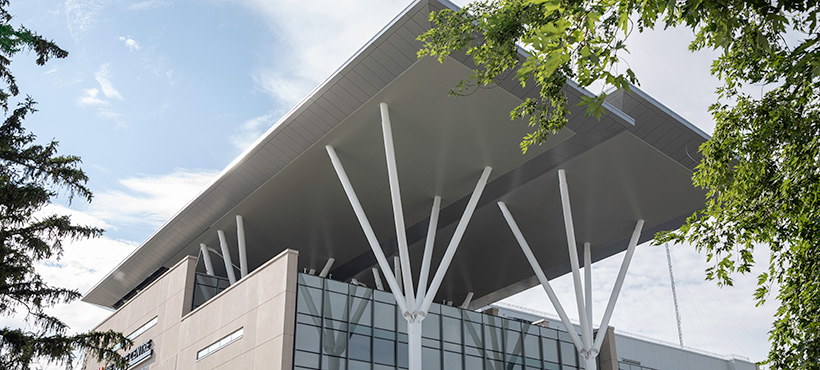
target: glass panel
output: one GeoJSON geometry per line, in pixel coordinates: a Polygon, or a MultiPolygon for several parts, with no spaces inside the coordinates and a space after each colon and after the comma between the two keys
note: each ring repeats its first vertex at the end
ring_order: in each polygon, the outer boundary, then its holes
{"type": "Polygon", "coordinates": [[[355,334],[351,334],[349,338],[349,359],[355,359],[369,362],[371,358],[371,348],[370,337],[362,335],[355,334]]]}
{"type": "Polygon", "coordinates": [[[463,328],[464,337],[463,335],[465,345],[481,348],[483,347],[482,328],[482,324],[468,321],[463,321],[464,330],[463,328]]]}
{"type": "Polygon", "coordinates": [[[522,337],[520,332],[509,329],[505,329],[505,348],[507,353],[517,355],[521,355],[523,351],[522,337]]]}
{"type": "Polygon", "coordinates": [[[398,345],[397,353],[398,361],[398,366],[400,367],[407,368],[408,366],[408,347],[407,343],[403,343],[399,342],[398,345]]]}
{"type": "Polygon", "coordinates": [[[316,326],[321,326],[322,322],[322,321],[321,317],[306,315],[307,314],[298,313],[297,316],[297,323],[301,323],[308,324],[316,326]]]}
{"type": "Polygon", "coordinates": [[[370,327],[358,325],[354,325],[350,324],[350,330],[349,330],[351,334],[359,334],[367,336],[371,336],[373,330],[370,327]]]}
{"type": "Polygon", "coordinates": [[[392,331],[385,330],[379,329],[375,329],[374,332],[375,337],[385,339],[396,341],[396,333],[392,331]]]}
{"type": "Polygon", "coordinates": [[[544,364],[544,370],[561,370],[561,368],[559,364],[545,361],[544,364]]]}
{"type": "Polygon", "coordinates": [[[572,340],[568,333],[564,331],[559,331],[558,334],[558,339],[567,342],[572,342],[572,340]]]}
{"type": "Polygon", "coordinates": [[[484,328],[485,348],[489,350],[496,351],[503,351],[502,342],[502,329],[498,327],[490,326],[485,326],[484,328]]]}
{"type": "Polygon", "coordinates": [[[442,318],[442,329],[443,339],[446,341],[456,343],[461,343],[461,334],[462,330],[461,325],[461,320],[444,316],[442,318]]]}
{"type": "Polygon", "coordinates": [[[504,369],[502,360],[501,361],[494,360],[489,358],[485,360],[485,368],[488,370],[502,370],[504,369]]]}
{"type": "Polygon", "coordinates": [[[320,352],[320,334],[321,328],[313,326],[301,324],[297,324],[296,330],[295,341],[296,349],[305,350],[318,353],[320,352]]]}
{"type": "Polygon", "coordinates": [[[526,334],[524,336],[524,356],[531,358],[540,359],[539,339],[538,335],[526,334]]]}
{"type": "Polygon", "coordinates": [[[365,287],[349,284],[348,287],[348,292],[350,296],[362,298],[370,300],[373,294],[373,290],[365,287]]]}
{"type": "Polygon", "coordinates": [[[443,315],[452,317],[459,318],[461,317],[461,313],[460,310],[454,307],[448,306],[441,306],[441,312],[443,315]]]}
{"type": "Polygon", "coordinates": [[[464,363],[465,369],[474,370],[479,370],[483,369],[483,360],[481,357],[477,357],[466,355],[464,358],[464,363]]]}
{"type": "Polygon", "coordinates": [[[323,327],[338,330],[346,331],[348,330],[348,326],[346,322],[330,320],[326,319],[325,318],[323,327]]]}
{"type": "Polygon", "coordinates": [[[462,349],[460,344],[449,343],[447,342],[443,342],[443,349],[445,350],[449,350],[449,351],[461,353],[462,349]]]}
{"type": "Polygon", "coordinates": [[[524,362],[526,366],[531,367],[536,367],[540,368],[541,366],[541,361],[536,359],[530,358],[525,358],[524,362]]]}
{"type": "Polygon", "coordinates": [[[522,370],[523,368],[523,358],[518,356],[510,356],[507,360],[506,369],[509,370],[522,370]]]}
{"type": "Polygon", "coordinates": [[[347,337],[346,332],[329,329],[325,329],[323,339],[323,353],[326,354],[343,357],[345,355],[347,347],[347,337]]]}
{"type": "Polygon", "coordinates": [[[394,366],[393,365],[389,366],[381,365],[378,364],[374,365],[374,370],[394,370],[394,366]]]}
{"type": "Polygon", "coordinates": [[[441,355],[440,350],[423,347],[422,350],[422,369],[427,370],[441,370],[441,365],[440,363],[441,359],[441,355]]]}
{"type": "Polygon", "coordinates": [[[377,291],[373,291],[374,299],[377,301],[390,304],[394,304],[395,306],[395,298],[392,293],[381,291],[375,290],[377,291]]]}
{"type": "Polygon", "coordinates": [[[572,343],[564,342],[560,342],[561,358],[561,364],[566,365],[577,366],[576,356],[577,352],[574,345],[572,343]]]}
{"type": "Polygon", "coordinates": [[[304,285],[306,285],[318,288],[322,288],[323,284],[322,283],[322,279],[316,276],[314,276],[306,274],[299,274],[298,276],[298,280],[299,284],[304,285]]]}
{"type": "Polygon", "coordinates": [[[558,349],[558,344],[557,340],[548,338],[542,338],[542,342],[543,358],[544,360],[551,361],[557,363],[559,362],[558,349]]]}
{"type": "Polygon", "coordinates": [[[422,322],[422,332],[424,337],[435,339],[440,339],[440,315],[436,314],[429,314],[422,322]]]}
{"type": "Polygon", "coordinates": [[[427,338],[422,338],[422,346],[427,347],[438,349],[441,345],[441,343],[439,340],[427,338]]]}
{"type": "Polygon", "coordinates": [[[304,366],[308,368],[315,369],[319,367],[319,355],[312,353],[300,351],[296,351],[294,361],[295,365],[304,366]]]}
{"type": "Polygon", "coordinates": [[[395,306],[377,302],[374,305],[374,327],[381,328],[393,331],[395,330],[396,311],[395,306]]]}
{"type": "Polygon", "coordinates": [[[321,290],[303,286],[299,286],[297,305],[297,312],[308,314],[314,316],[321,316],[322,293],[321,290]]]}
{"type": "Polygon", "coordinates": [[[348,363],[348,370],[370,370],[370,364],[369,362],[365,362],[353,360],[351,358],[348,363]]]}
{"type": "Polygon", "coordinates": [[[557,331],[555,329],[551,329],[542,327],[540,329],[542,338],[543,337],[551,338],[553,339],[557,339],[558,337],[557,331]]]}
{"type": "Polygon", "coordinates": [[[345,370],[346,368],[345,364],[346,360],[342,358],[330,356],[323,356],[321,370],[345,370]]]}
{"type": "Polygon", "coordinates": [[[443,359],[444,365],[444,370],[463,370],[462,361],[462,355],[457,352],[444,351],[443,359]]]}
{"type": "Polygon", "coordinates": [[[467,346],[465,347],[464,348],[464,352],[465,354],[479,357],[483,357],[483,353],[484,353],[483,349],[474,348],[472,347],[467,346]]]}
{"type": "Polygon", "coordinates": [[[503,361],[504,357],[503,353],[494,351],[487,350],[489,351],[486,351],[486,358],[496,361],[500,361],[499,362],[503,361]]]}
{"type": "Polygon", "coordinates": [[[462,310],[460,310],[463,319],[466,320],[471,321],[475,323],[481,323],[483,314],[472,311],[462,310]]]}
{"type": "Polygon", "coordinates": [[[324,311],[324,317],[327,319],[331,319],[343,321],[347,321],[347,312],[348,308],[347,295],[330,292],[325,292],[324,311]]]}
{"type": "Polygon", "coordinates": [[[504,320],[501,318],[496,316],[488,315],[482,315],[483,317],[484,323],[490,325],[497,327],[501,327],[504,320]]]}
{"type": "Polygon", "coordinates": [[[396,323],[397,321],[397,332],[406,334],[407,332],[407,321],[403,317],[398,311],[398,308],[395,312],[395,314],[397,318],[396,323]]]}
{"type": "Polygon", "coordinates": [[[374,361],[377,363],[394,366],[395,364],[395,342],[378,338],[373,338],[373,345],[374,361]]]}
{"type": "Polygon", "coordinates": [[[329,279],[324,279],[325,285],[325,289],[331,291],[341,293],[347,296],[349,284],[329,279]]]}
{"type": "Polygon", "coordinates": [[[372,319],[371,315],[372,303],[369,299],[355,298],[355,297],[350,299],[350,323],[363,325],[370,326],[372,325],[372,319]]]}

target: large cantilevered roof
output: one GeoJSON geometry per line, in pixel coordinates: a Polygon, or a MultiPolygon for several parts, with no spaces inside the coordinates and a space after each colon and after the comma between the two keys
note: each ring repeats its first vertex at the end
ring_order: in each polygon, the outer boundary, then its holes
{"type": "Polygon", "coordinates": [[[300,250],[299,268],[320,269],[328,258],[335,258],[331,277],[342,280],[353,278],[372,284],[370,269],[377,264],[324,148],[334,145],[387,256],[396,254],[396,243],[379,112],[381,101],[389,106],[414,277],[418,272],[433,196],[443,197],[433,264],[440,259],[483,168],[490,165],[494,170],[436,300],[459,300],[474,291],[473,307],[483,305],[537,285],[533,273],[495,203],[506,202],[550,278],[570,271],[558,185],[557,169],[566,169],[578,243],[591,242],[595,262],[623,250],[638,218],[646,221],[641,241],[648,240],[655,232],[678,227],[689,214],[703,206],[703,193],[691,186],[692,171],[699,160],[698,147],[708,136],[638,89],[610,94],[605,105],[607,112],[601,119],[587,118],[578,103],[587,92],[570,83],[565,88],[572,113],[567,127],[523,155],[517,145],[528,129],[524,121],[509,121],[509,111],[528,97],[537,97],[538,89],[531,84],[524,88],[513,77],[461,97],[448,96],[448,91],[471,73],[468,57],[454,54],[442,63],[432,58],[417,59],[418,35],[430,27],[429,12],[455,6],[435,0],[418,0],[409,6],[359,52],[285,116],[223,172],[212,184],[181,210],[84,296],[83,301],[112,308],[150,276],[199,251],[200,242],[217,248],[217,230],[224,230],[237,261],[235,215],[243,215],[251,270],[287,248],[300,250]]]}

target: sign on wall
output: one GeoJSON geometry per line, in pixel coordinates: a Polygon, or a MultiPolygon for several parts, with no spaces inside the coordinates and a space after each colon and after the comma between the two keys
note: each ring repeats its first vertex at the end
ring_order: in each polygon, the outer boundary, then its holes
{"type": "MultiPolygon", "coordinates": [[[[138,346],[133,350],[126,355],[125,356],[128,362],[127,370],[129,370],[140,364],[150,358],[151,358],[154,352],[153,347],[153,340],[148,340],[148,341],[138,346]]],[[[115,365],[109,365],[102,368],[101,366],[99,370],[119,370],[115,365]]]]}

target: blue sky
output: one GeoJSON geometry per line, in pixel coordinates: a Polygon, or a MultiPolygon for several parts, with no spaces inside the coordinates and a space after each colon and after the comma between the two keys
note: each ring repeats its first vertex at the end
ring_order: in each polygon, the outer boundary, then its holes
{"type": "MultiPolygon", "coordinates": [[[[86,291],[205,186],[241,152],[409,4],[409,0],[308,1],[288,0],[145,0],[20,0],[12,2],[13,23],[21,23],[51,39],[71,53],[67,59],[50,61],[45,67],[35,66],[32,55],[18,55],[11,67],[23,92],[39,101],[39,112],[27,119],[26,125],[43,140],[57,138],[62,153],[82,156],[96,198],[92,204],[57,205],[49,210],[72,213],[80,221],[105,227],[108,231],[102,239],[68,244],[62,261],[37,266],[43,275],[53,283],[86,291]]],[[[755,278],[739,279],[734,289],[717,289],[712,282],[703,282],[704,259],[687,246],[673,247],[686,344],[723,353],[735,353],[759,360],[765,356],[768,328],[775,305],[755,308],[751,297],[755,278]]],[[[713,101],[717,81],[709,75],[710,53],[693,55],[685,48],[691,33],[683,30],[634,35],[626,62],[637,72],[643,90],[709,133],[713,126],[706,109],[713,101]]],[[[612,322],[616,328],[676,343],[677,337],[663,249],[640,247],[636,256],[612,322]]],[[[88,330],[107,315],[107,311],[79,302],[53,309],[77,330],[88,330]]],[[[622,254],[595,265],[596,322],[600,317],[622,254]]],[[[507,300],[511,303],[553,313],[543,292],[536,289],[507,300]]],[[[571,281],[564,276],[554,283],[568,311],[574,311],[571,281]]],[[[0,318],[0,325],[22,325],[17,318],[0,318]]]]}

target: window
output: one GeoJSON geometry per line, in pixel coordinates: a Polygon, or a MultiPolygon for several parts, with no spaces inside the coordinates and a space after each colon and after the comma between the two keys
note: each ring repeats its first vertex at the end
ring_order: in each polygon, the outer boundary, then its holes
{"type": "MultiPolygon", "coordinates": [[[[156,325],[158,321],[158,317],[155,317],[150,320],[137,329],[127,336],[128,339],[132,340],[136,338],[145,332],[152,327],[156,325]]],[[[119,345],[115,345],[112,349],[116,351],[121,347],[119,345]]]]}
{"type": "Polygon", "coordinates": [[[242,338],[243,334],[243,328],[241,328],[236,331],[224,337],[203,349],[197,352],[197,360],[199,360],[238,340],[242,338]]]}

